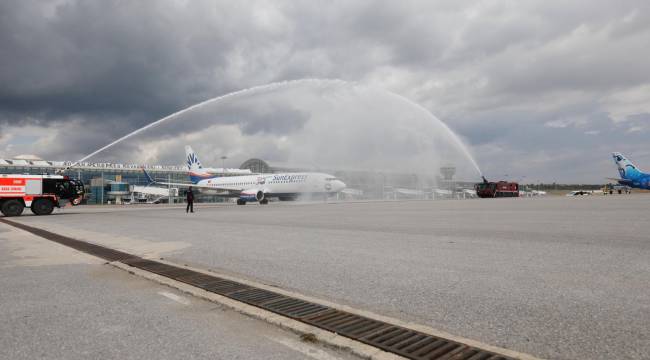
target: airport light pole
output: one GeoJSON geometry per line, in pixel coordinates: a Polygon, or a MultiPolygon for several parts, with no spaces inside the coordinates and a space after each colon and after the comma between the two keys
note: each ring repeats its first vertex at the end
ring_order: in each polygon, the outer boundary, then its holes
{"type": "Polygon", "coordinates": [[[168,174],[168,205],[172,206],[172,198],[171,181],[171,174],[168,174]]]}
{"type": "Polygon", "coordinates": [[[227,158],[227,156],[223,155],[225,156],[221,156],[222,164],[222,172],[225,173],[225,161],[227,158]]]}

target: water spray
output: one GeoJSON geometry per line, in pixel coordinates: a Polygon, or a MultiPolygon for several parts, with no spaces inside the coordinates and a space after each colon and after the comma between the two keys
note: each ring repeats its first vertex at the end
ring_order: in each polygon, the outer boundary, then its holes
{"type": "MultiPolygon", "coordinates": [[[[277,82],[264,85],[260,85],[233,92],[206,100],[166,116],[132,132],[119,138],[76,161],[69,166],[59,171],[62,172],[68,170],[78,165],[82,162],[114,146],[119,143],[179,116],[206,105],[215,103],[249,94],[253,94],[288,87],[293,85],[313,83],[322,86],[325,84],[332,85],[351,85],[351,83],[342,80],[334,79],[318,79],[310,78],[277,82]]],[[[442,127],[444,131],[462,152],[470,161],[478,173],[482,175],[480,168],[467,148],[454,132],[442,121],[438,121],[442,127]]],[[[389,91],[378,89],[382,92],[398,100],[416,108],[430,118],[437,119],[426,108],[402,96],[389,91]]]]}
{"type": "MultiPolygon", "coordinates": [[[[482,178],[483,174],[480,168],[475,160],[465,145],[460,139],[444,122],[440,121],[440,123],[446,131],[450,134],[452,139],[458,146],[464,154],[470,161],[474,167],[482,178]]],[[[416,103],[401,95],[388,91],[383,90],[385,93],[411,105],[423,112],[430,117],[434,117],[434,115],[428,110],[422,106],[416,103]]]]}
{"type": "MultiPolygon", "coordinates": [[[[325,81],[320,79],[299,79],[297,80],[291,80],[256,86],[233,92],[206,100],[166,116],[128,134],[104,146],[76,161],[69,166],[59,171],[62,172],[68,170],[86,160],[113,146],[138,134],[146,130],[161,124],[173,118],[208,104],[221,101],[250,93],[253,93],[261,91],[267,91],[288,86],[295,84],[313,82],[320,82],[325,81]]],[[[334,83],[346,83],[342,80],[325,80],[334,83]]]]}

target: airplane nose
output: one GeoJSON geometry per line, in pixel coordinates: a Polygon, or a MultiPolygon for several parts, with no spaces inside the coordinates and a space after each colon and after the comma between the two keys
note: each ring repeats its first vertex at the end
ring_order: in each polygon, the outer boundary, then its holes
{"type": "Polygon", "coordinates": [[[340,191],[346,188],[346,184],[343,182],[339,180],[337,180],[335,185],[336,191],[340,191]]]}

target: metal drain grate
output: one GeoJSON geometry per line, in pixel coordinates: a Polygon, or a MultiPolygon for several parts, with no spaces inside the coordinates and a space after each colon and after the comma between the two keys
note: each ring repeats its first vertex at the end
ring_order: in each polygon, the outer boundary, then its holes
{"type": "Polygon", "coordinates": [[[0,222],[14,226],[50,240],[110,261],[116,261],[170,278],[240,301],[256,306],[347,337],[410,359],[423,360],[515,360],[511,358],[450,340],[437,337],[361,316],[341,311],[322,305],[287,296],[222,278],[151,260],[143,259],[137,256],[56,234],[47,231],[0,218],[0,222]]]}
{"type": "Polygon", "coordinates": [[[101,258],[110,261],[120,261],[135,257],[134,255],[133,255],[116,250],[93,244],[57,234],[44,230],[5,219],[0,219],[0,222],[13,226],[49,240],[75,249],[101,258]]]}
{"type": "Polygon", "coordinates": [[[307,316],[322,312],[329,309],[328,307],[321,305],[308,302],[302,300],[289,297],[283,297],[285,298],[259,306],[263,308],[295,319],[300,319],[307,316]]]}
{"type": "Polygon", "coordinates": [[[287,297],[282,295],[265,290],[256,288],[251,288],[230,294],[230,297],[253,305],[260,306],[264,304],[282,299],[288,299],[287,297]]]}
{"type": "Polygon", "coordinates": [[[202,288],[207,285],[223,279],[217,277],[196,272],[196,274],[191,275],[178,277],[177,280],[194,286],[202,288]]]}
{"type": "Polygon", "coordinates": [[[316,326],[363,342],[382,349],[411,359],[436,359],[473,360],[506,360],[507,358],[448,340],[438,338],[433,336],[364,317],[336,310],[329,311],[306,318],[303,321],[316,326]]]}
{"type": "Polygon", "coordinates": [[[132,266],[148,271],[167,277],[175,279],[182,277],[191,275],[198,274],[197,272],[182,268],[158,262],[150,260],[139,258],[131,258],[120,262],[122,262],[128,265],[132,266]]]}
{"type": "MultiPolygon", "coordinates": [[[[476,356],[479,351],[472,353],[466,352],[471,349],[464,345],[399,327],[391,326],[381,331],[363,338],[362,341],[379,348],[413,359],[467,359],[476,356]]],[[[477,356],[491,357],[495,354],[486,353],[477,356]]]]}
{"type": "Polygon", "coordinates": [[[361,338],[390,326],[386,323],[333,309],[331,309],[326,312],[317,314],[313,316],[306,317],[303,321],[321,328],[343,335],[350,337],[361,338]]]}
{"type": "Polygon", "coordinates": [[[222,295],[227,296],[231,293],[251,288],[249,286],[229,280],[214,278],[218,280],[211,283],[206,284],[200,287],[208,291],[216,293],[222,295]]]}

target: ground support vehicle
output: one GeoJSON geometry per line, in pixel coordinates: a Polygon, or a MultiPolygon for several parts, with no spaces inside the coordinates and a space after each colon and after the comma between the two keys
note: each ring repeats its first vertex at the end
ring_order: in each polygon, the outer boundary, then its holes
{"type": "Polygon", "coordinates": [[[477,195],[481,198],[487,198],[510,197],[519,197],[519,192],[518,183],[514,182],[499,181],[497,182],[489,182],[485,181],[480,183],[475,184],[475,188],[477,195]]]}
{"type": "Polygon", "coordinates": [[[26,207],[30,208],[33,213],[37,215],[50,215],[55,207],[62,207],[68,204],[77,205],[81,204],[84,194],[84,187],[81,181],[58,175],[31,175],[9,174],[0,174],[0,212],[6,216],[20,216],[26,207]]]}

